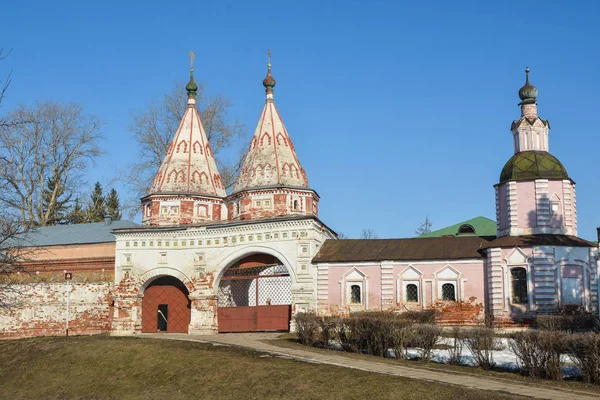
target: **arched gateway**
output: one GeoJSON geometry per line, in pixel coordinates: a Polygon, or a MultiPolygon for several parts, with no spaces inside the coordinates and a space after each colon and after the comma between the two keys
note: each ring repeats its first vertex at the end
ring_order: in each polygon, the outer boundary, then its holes
{"type": "Polygon", "coordinates": [[[219,282],[217,299],[218,315],[218,332],[227,332],[271,331],[275,330],[288,331],[290,326],[292,299],[291,291],[292,277],[284,264],[274,256],[266,254],[254,254],[245,257],[231,265],[223,274],[219,282]]]}
{"type": "Polygon", "coordinates": [[[314,309],[317,305],[317,270],[311,266],[311,260],[324,240],[337,236],[318,219],[319,196],[309,185],[307,176],[299,161],[290,137],[276,108],[273,97],[275,83],[269,66],[264,82],[266,98],[254,136],[232,193],[227,194],[196,107],[197,84],[190,69],[190,80],[187,86],[188,105],[147,195],[142,198],[142,227],[115,230],[116,241],[113,334],[131,334],[160,331],[196,334],[268,330],[289,330],[292,313],[314,309]],[[158,278],[142,291],[138,289],[156,275],[177,277],[180,282],[166,277],[158,278]]]}

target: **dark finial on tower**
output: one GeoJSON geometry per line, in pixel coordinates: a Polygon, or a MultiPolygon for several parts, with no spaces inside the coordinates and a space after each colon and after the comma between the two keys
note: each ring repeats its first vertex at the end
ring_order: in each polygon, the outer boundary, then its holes
{"type": "Polygon", "coordinates": [[[530,84],[529,80],[529,76],[530,68],[527,66],[525,70],[526,74],[526,82],[524,86],[520,88],[519,92],[519,96],[522,101],[519,105],[530,104],[535,104],[538,95],[538,91],[536,87],[530,84]]]}
{"type": "Polygon", "coordinates": [[[186,84],[186,88],[188,95],[188,99],[196,99],[196,95],[198,88],[197,84],[195,83],[193,78],[194,66],[194,61],[195,55],[193,51],[192,50],[189,54],[190,58],[190,79],[187,85],[186,84]]]}
{"type": "Polygon", "coordinates": [[[271,52],[269,48],[268,53],[268,70],[266,78],[263,80],[263,84],[266,88],[267,100],[272,100],[273,98],[273,89],[276,84],[276,80],[272,77],[271,72],[271,52]]]}

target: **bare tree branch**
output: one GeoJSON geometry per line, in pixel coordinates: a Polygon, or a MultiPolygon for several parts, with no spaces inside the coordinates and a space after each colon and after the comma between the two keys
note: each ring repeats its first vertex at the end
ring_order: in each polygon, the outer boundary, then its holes
{"type": "MultiPolygon", "coordinates": [[[[132,113],[131,118],[132,122],[129,129],[138,144],[138,150],[137,161],[131,164],[122,178],[133,190],[135,194],[135,198],[127,200],[126,206],[131,214],[135,214],[139,208],[139,198],[147,194],[153,180],[163,160],[165,154],[178,128],[187,105],[187,96],[184,84],[174,84],[170,92],[158,99],[154,99],[142,110],[132,113]]],[[[199,83],[197,94],[198,111],[212,151],[217,161],[218,167],[225,184],[226,190],[232,188],[235,183],[235,179],[241,167],[245,153],[243,149],[247,147],[244,141],[244,133],[245,127],[239,120],[230,118],[231,102],[221,94],[206,96],[204,83],[199,83]],[[229,160],[224,157],[224,149],[234,149],[234,154],[229,160]]]]}
{"type": "Polygon", "coordinates": [[[62,104],[53,102],[38,103],[33,107],[21,106],[8,115],[10,120],[25,121],[34,121],[7,126],[0,126],[0,200],[0,204],[20,217],[22,225],[31,227],[47,225],[56,219],[51,210],[55,210],[60,195],[65,193],[67,198],[78,191],[82,175],[87,170],[88,164],[102,153],[98,142],[104,137],[100,130],[102,123],[98,118],[92,115],[85,115],[81,106],[76,104],[62,104]],[[51,178],[56,182],[48,193],[47,183],[51,178]]]}
{"type": "Polygon", "coordinates": [[[368,228],[364,228],[361,230],[360,239],[378,239],[378,235],[377,234],[373,229],[368,228]]]}

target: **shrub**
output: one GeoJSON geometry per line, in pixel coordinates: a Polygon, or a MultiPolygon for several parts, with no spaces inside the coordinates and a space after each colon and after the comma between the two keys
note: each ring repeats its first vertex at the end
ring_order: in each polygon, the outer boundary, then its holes
{"type": "Polygon", "coordinates": [[[397,318],[411,323],[428,324],[436,324],[436,310],[423,310],[421,311],[407,311],[397,314],[397,318]]]}
{"type": "Polygon", "coordinates": [[[429,324],[417,324],[412,326],[410,334],[410,342],[413,347],[419,347],[419,358],[425,361],[429,361],[432,355],[432,351],[439,342],[441,337],[441,328],[435,325],[429,324]]]}
{"type": "Polygon", "coordinates": [[[499,341],[496,337],[493,329],[485,328],[473,328],[464,333],[468,336],[465,340],[465,344],[472,354],[479,367],[485,370],[489,370],[495,366],[495,362],[493,360],[493,350],[501,348],[499,341]]]}
{"type": "Polygon", "coordinates": [[[301,343],[308,346],[312,346],[318,341],[320,329],[319,326],[319,318],[313,313],[298,313],[295,315],[296,329],[297,337],[301,343]]]}
{"type": "Polygon", "coordinates": [[[564,316],[559,315],[541,315],[537,316],[534,324],[538,330],[549,331],[563,331],[565,326],[564,316]]]}
{"type": "Polygon", "coordinates": [[[341,319],[337,317],[321,317],[318,322],[320,330],[319,341],[322,346],[328,347],[331,340],[335,340],[337,338],[336,333],[337,324],[341,323],[341,319]]]}
{"type": "Polygon", "coordinates": [[[354,321],[349,318],[338,318],[333,326],[334,332],[335,337],[339,340],[342,350],[349,352],[358,352],[358,339],[356,335],[356,331],[354,328],[354,321]]]}
{"type": "Polygon", "coordinates": [[[464,330],[458,327],[453,327],[451,332],[453,342],[452,346],[449,350],[449,358],[448,363],[455,365],[461,365],[462,352],[464,345],[466,336],[464,330]]]}
{"type": "Polygon", "coordinates": [[[536,326],[538,330],[553,331],[562,331],[570,333],[581,332],[587,332],[599,329],[598,328],[598,320],[596,316],[587,312],[580,306],[564,306],[558,315],[541,315],[536,318],[536,326]]]}
{"type": "Polygon", "coordinates": [[[584,382],[600,384],[600,334],[590,333],[571,334],[566,342],[567,352],[571,358],[577,365],[580,369],[584,382]]]}
{"type": "Polygon", "coordinates": [[[411,337],[412,327],[412,323],[406,321],[400,320],[392,322],[392,328],[390,334],[391,335],[390,342],[390,348],[393,350],[395,359],[404,359],[407,345],[411,337]]]}
{"type": "Polygon", "coordinates": [[[565,338],[565,334],[557,332],[531,331],[513,333],[509,338],[509,347],[517,357],[517,362],[523,374],[534,377],[558,380],[562,379],[562,369],[561,354],[565,349],[564,342],[565,338]]]}

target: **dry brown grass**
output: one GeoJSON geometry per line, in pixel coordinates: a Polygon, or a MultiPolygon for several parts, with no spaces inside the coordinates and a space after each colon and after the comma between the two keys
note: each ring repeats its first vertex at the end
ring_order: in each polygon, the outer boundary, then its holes
{"type": "Polygon", "coordinates": [[[94,337],[40,338],[0,341],[0,399],[9,399],[205,399],[455,399],[508,399],[513,397],[500,394],[402,378],[326,365],[312,364],[269,356],[256,352],[229,347],[191,342],[95,336],[94,337]]]}

